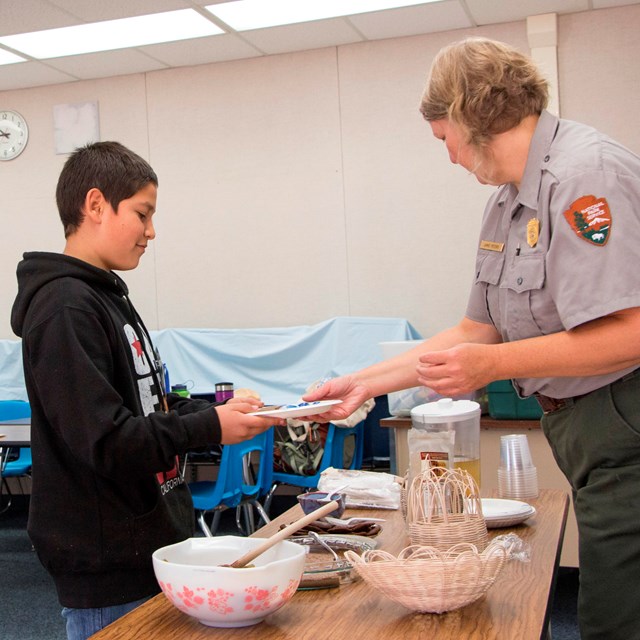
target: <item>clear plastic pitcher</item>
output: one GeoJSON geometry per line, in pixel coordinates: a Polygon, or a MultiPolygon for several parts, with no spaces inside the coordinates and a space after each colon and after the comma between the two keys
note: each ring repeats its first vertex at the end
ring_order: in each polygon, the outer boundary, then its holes
{"type": "Polygon", "coordinates": [[[469,472],[480,488],[480,422],[481,408],[477,402],[469,400],[454,400],[450,398],[444,398],[437,401],[420,405],[411,410],[412,427],[408,432],[409,466],[409,483],[418,475],[430,467],[439,466],[450,469],[455,468],[463,469],[469,472]]]}

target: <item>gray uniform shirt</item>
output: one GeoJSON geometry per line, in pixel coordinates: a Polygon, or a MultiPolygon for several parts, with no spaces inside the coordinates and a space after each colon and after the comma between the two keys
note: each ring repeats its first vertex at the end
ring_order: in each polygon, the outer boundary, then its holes
{"type": "MultiPolygon", "coordinates": [[[[474,321],[493,324],[506,342],[559,332],[623,309],[640,306],[640,157],[589,126],[557,118],[543,111],[533,137],[520,190],[510,184],[501,186],[488,202],[482,223],[475,278],[466,313],[474,321]]],[[[636,366],[610,374],[591,377],[518,379],[514,382],[521,395],[527,396],[537,392],[551,397],[562,398],[583,394],[605,385],[633,370],[636,366]]],[[[608,349],[604,342],[599,348],[608,349]]]]}

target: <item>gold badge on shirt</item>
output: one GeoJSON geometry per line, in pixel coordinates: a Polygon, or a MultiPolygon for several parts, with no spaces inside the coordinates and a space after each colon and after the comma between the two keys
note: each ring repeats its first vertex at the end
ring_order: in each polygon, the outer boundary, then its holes
{"type": "Polygon", "coordinates": [[[537,218],[533,218],[528,221],[527,226],[527,244],[532,248],[536,246],[539,238],[540,222],[537,218]]]}

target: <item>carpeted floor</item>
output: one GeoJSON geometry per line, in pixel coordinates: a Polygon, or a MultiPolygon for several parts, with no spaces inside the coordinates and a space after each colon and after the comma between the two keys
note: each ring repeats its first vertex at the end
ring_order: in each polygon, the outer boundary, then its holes
{"type": "Polygon", "coordinates": [[[8,511],[0,516],[0,617],[2,628],[0,635],[4,640],[66,640],[65,629],[54,587],[50,578],[39,562],[26,533],[27,510],[26,503],[15,497],[13,504],[8,511]]]}
{"type": "MultiPolygon", "coordinates": [[[[0,515],[0,637],[4,640],[66,640],[66,634],[52,581],[39,563],[26,533],[27,503],[17,497],[9,511],[0,515]]],[[[576,619],[576,604],[578,573],[577,569],[561,568],[555,596],[551,627],[553,640],[580,640],[576,619]]],[[[220,526],[220,533],[236,533],[233,511],[223,513],[220,526]]],[[[272,505],[272,516],[291,506],[291,496],[276,496],[272,505]]]]}

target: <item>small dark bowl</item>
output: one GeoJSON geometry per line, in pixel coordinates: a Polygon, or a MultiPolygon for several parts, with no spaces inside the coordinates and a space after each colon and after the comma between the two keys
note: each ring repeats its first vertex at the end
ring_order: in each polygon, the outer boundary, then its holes
{"type": "MultiPolygon", "coordinates": [[[[296,496],[305,514],[308,514],[323,506],[327,503],[326,499],[329,494],[322,492],[310,492],[296,496]]],[[[345,510],[345,499],[346,497],[344,493],[340,493],[336,494],[333,494],[331,500],[338,502],[338,508],[326,515],[333,517],[340,518],[345,510]]]]}

